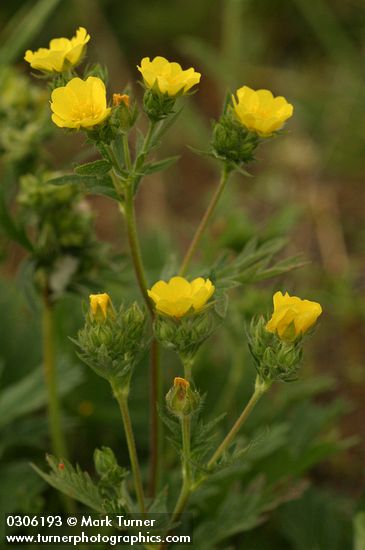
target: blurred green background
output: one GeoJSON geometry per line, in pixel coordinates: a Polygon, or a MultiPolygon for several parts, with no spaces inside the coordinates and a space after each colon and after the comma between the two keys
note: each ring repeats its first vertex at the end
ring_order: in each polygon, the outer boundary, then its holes
{"type": "MultiPolygon", "coordinates": [[[[3,64],[14,62],[21,73],[29,73],[22,57],[24,50],[45,46],[52,37],[71,36],[79,25],[85,26],[91,35],[87,58],[108,66],[110,92],[119,92],[129,83],[137,97],[143,95],[136,66],[143,56],[161,55],[195,68],[203,74],[199,90],[190,100],[164,147],[166,154],[183,154],[177,164],[166,173],[149,178],[137,198],[145,260],[152,278],[157,278],[164,264],[184,251],[217,181],[217,165],[193,153],[185,144],[205,150],[210,139],[211,120],[219,116],[224,96],[244,84],[254,88],[268,88],[292,102],[296,109],[284,135],[259,149],[258,162],[250,168],[254,178],[234,177],[206,237],[202,260],[213,261],[220,246],[238,250],[255,234],[261,239],[289,234],[286,254],[303,253],[309,264],[267,285],[240,287],[242,307],[246,315],[268,307],[271,290],[286,290],[323,303],[324,311],[321,324],[307,351],[305,374],[329,376],[325,391],[316,400],[319,407],[336,400],[343,412],[330,429],[355,440],[307,475],[315,486],[300,500],[283,506],[266,527],[244,539],[248,548],[272,549],[266,542],[276,535],[278,547],[299,550],[349,548],[334,531],[347,511],[361,506],[364,482],[365,352],[365,263],[364,186],[365,100],[364,56],[365,46],[365,6],[363,0],[315,0],[261,0],[198,0],[153,0],[69,0],[44,2],[32,25],[28,42],[26,32],[19,34],[16,43],[7,40],[22,14],[26,16],[37,3],[17,0],[1,3],[0,18],[3,64]],[[322,539],[310,540],[308,515],[324,508],[323,502],[333,502],[332,521],[322,539]],[[326,494],[336,494],[336,501],[326,494]]],[[[19,288],[16,274],[23,254],[17,246],[5,242],[2,272],[0,348],[5,367],[1,378],[5,387],[30,374],[42,358],[36,344],[39,327],[19,288]]],[[[75,459],[87,467],[95,444],[118,448],[120,425],[106,385],[78,365],[72,376],[83,380],[67,398],[67,417],[75,459]]],[[[40,459],[44,448],[45,426],[31,418],[17,428],[21,443],[5,451],[1,480],[24,480],[19,498],[44,491],[37,478],[29,476],[27,463],[30,452],[40,459]]],[[[117,209],[106,199],[89,199],[96,212],[96,228],[101,239],[112,243],[117,251],[127,251],[117,209]]],[[[76,362],[68,338],[81,324],[80,298],[68,298],[58,308],[59,327],[58,344],[60,356],[76,362]]],[[[71,167],[82,150],[80,137],[54,132],[47,144],[48,161],[55,168],[71,167]]],[[[145,391],[135,391],[133,405],[139,441],[147,447],[145,391]]],[[[216,366],[216,386],[211,379],[210,402],[228,398],[218,393],[223,376],[216,366]]],[[[203,388],[209,371],[210,350],[201,360],[200,381],[203,388]]],[[[41,384],[33,381],[37,395],[29,413],[42,406],[41,384]]],[[[134,385],[138,388],[144,384],[146,371],[138,371],[134,385]]],[[[166,383],[173,375],[176,363],[170,361],[166,383]]],[[[236,391],[247,383],[243,377],[233,386],[236,391]]],[[[228,360],[222,348],[217,359],[228,360]]],[[[0,393],[0,411],[7,410],[0,393]]],[[[240,407],[240,400],[232,406],[231,414],[240,407]]],[[[10,426],[4,437],[15,437],[10,426]]],[[[51,490],[45,499],[56,499],[51,490]]],[[[123,295],[117,284],[113,292],[123,295]]],[[[309,525],[319,533],[320,525],[309,525]]]]}

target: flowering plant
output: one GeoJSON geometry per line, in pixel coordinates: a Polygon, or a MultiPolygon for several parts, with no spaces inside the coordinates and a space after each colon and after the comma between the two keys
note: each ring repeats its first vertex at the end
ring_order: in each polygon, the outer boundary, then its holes
{"type": "MultiPolygon", "coordinates": [[[[239,253],[215,258],[208,266],[195,261],[199,247],[233,173],[246,174],[259,146],[278,134],[293,114],[293,106],[282,96],[276,97],[268,90],[254,90],[244,85],[225,102],[222,114],[214,124],[208,154],[217,161],[221,172],[219,183],[179,266],[155,278],[145,268],[138,231],[135,204],[137,193],[146,176],[169,168],[178,158],[155,159],[156,150],[179,115],[178,104],[183,103],[200,82],[201,75],[193,68],[183,69],[181,65],[161,57],[143,58],[138,68],[143,78],[144,94],[141,108],[130,90],[108,90],[104,71],[95,66],[77,74],[76,67],[81,61],[90,37],[81,27],[73,39],[52,39],[49,48],[27,53],[24,58],[50,82],[50,116],[55,126],[69,132],[83,132],[87,141],[99,154],[96,160],[75,166],[72,173],[43,174],[44,193],[51,188],[53,213],[62,201],[72,213],[82,194],[100,194],[116,202],[125,225],[130,255],[129,265],[133,270],[141,301],[115,306],[108,292],[98,283],[92,283],[84,324],[73,341],[80,359],[109,384],[121,411],[132,476],[120,468],[111,449],[96,450],[93,461],[101,482],[95,482],[68,461],[65,447],[57,444],[62,428],[59,416],[53,415],[53,456],[48,456],[51,472],[38,471],[43,478],[60,491],[101,513],[112,511],[145,514],[163,510],[169,517],[164,533],[171,532],[199,493],[211,484],[221,491],[220,481],[245,464],[246,452],[254,441],[241,445],[242,428],[259,401],[275,383],[296,381],[303,358],[303,346],[323,310],[318,303],[278,292],[274,293],[274,310],[271,318],[263,311],[249,323],[237,312],[242,340],[246,326],[247,344],[257,372],[252,393],[231,426],[218,430],[219,418],[205,422],[205,389],[197,374],[199,353],[213,336],[218,339],[225,324],[229,325],[236,292],[247,292],[243,283],[285,273],[298,266],[297,258],[275,264],[272,259],[281,246],[277,242],[251,243],[239,253]],[[129,401],[134,391],[134,381],[143,355],[150,354],[150,451],[148,476],[140,463],[139,442],[134,433],[129,401]],[[181,485],[178,494],[174,485],[167,494],[162,488],[170,479],[161,479],[166,461],[164,423],[169,431],[181,465],[181,485]],[[181,362],[170,381],[161,363],[162,349],[175,351],[181,362]],[[170,388],[163,398],[162,389],[166,381],[170,388]],[[145,120],[139,118],[141,110],[145,120]]],[[[37,224],[42,230],[44,195],[35,199],[28,178],[18,200],[22,208],[29,204],[37,215],[37,224]]],[[[49,304],[56,298],[50,283],[52,270],[44,265],[51,246],[47,247],[39,262],[38,283],[49,304]]],[[[69,223],[78,238],[77,251],[82,256],[84,232],[77,230],[77,213],[69,223]]],[[[64,243],[66,231],[57,233],[57,244],[64,243]]],[[[254,517],[257,523],[266,509],[263,505],[254,517]]],[[[270,502],[274,506],[275,498],[286,498],[278,491],[270,502]]],[[[57,397],[55,390],[51,398],[50,413],[57,397]]],[[[44,325],[49,326],[49,306],[44,325]]],[[[200,541],[204,540],[205,527],[200,534],[200,541]]]]}

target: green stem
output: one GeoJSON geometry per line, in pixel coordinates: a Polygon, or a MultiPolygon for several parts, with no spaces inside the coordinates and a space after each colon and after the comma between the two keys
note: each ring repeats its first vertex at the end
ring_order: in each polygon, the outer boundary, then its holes
{"type": "MultiPolygon", "coordinates": [[[[152,319],[154,319],[154,311],[147,292],[147,283],[137,231],[134,198],[134,180],[133,171],[137,169],[137,159],[133,167],[132,163],[127,135],[124,133],[122,137],[125,166],[128,171],[130,176],[125,185],[124,201],[120,204],[125,216],[129,246],[137,282],[152,319]]],[[[160,355],[157,341],[153,340],[151,347],[151,386],[150,409],[151,428],[149,492],[151,496],[155,495],[159,474],[160,456],[159,451],[162,444],[162,431],[158,416],[157,403],[161,404],[162,400],[161,378],[159,360],[160,355]]],[[[151,122],[143,144],[142,151],[143,155],[147,154],[156,124],[151,122]]],[[[120,170],[116,156],[113,156],[113,163],[116,163],[116,168],[120,170]]]]}
{"type": "MultiPolygon", "coordinates": [[[[182,476],[183,480],[181,490],[176,504],[171,519],[171,523],[174,524],[179,520],[184,510],[192,490],[192,477],[190,459],[190,442],[191,436],[190,432],[191,426],[190,416],[185,416],[181,419],[182,439],[183,446],[182,451],[182,476]]],[[[159,550],[163,550],[167,547],[167,543],[163,543],[159,546],[159,550]]],[[[168,534],[172,531],[170,530],[167,534],[168,534]]]]}
{"type": "MultiPolygon", "coordinates": [[[[190,455],[191,451],[190,444],[191,436],[190,432],[191,426],[190,416],[185,416],[181,419],[182,437],[182,442],[183,446],[182,451],[182,475],[183,481],[180,493],[172,515],[171,522],[173,524],[177,522],[184,510],[192,490],[192,483],[191,460],[190,455]]],[[[163,544],[160,547],[161,550],[166,546],[163,544]]]]}
{"type": "Polygon", "coordinates": [[[184,362],[183,360],[184,372],[184,378],[190,382],[192,378],[192,374],[193,360],[185,360],[184,362]]]}
{"type": "Polygon", "coordinates": [[[229,447],[233,441],[241,427],[247,419],[250,414],[261,397],[269,388],[271,384],[261,381],[257,376],[256,380],[255,389],[249,401],[243,410],[241,414],[227,435],[219,446],[214,453],[207,465],[208,469],[212,468],[223,454],[229,447]]]}
{"type": "Polygon", "coordinates": [[[119,391],[116,385],[112,385],[114,395],[118,402],[122,417],[127,443],[132,470],[134,481],[134,483],[137,499],[141,513],[145,513],[146,511],[143,487],[142,484],[142,479],[137,454],[135,442],[128,404],[128,392],[119,391]]]}
{"type": "Polygon", "coordinates": [[[149,127],[143,143],[141,154],[145,155],[149,152],[150,146],[150,145],[157,123],[153,121],[150,121],[149,127]]]}
{"type": "MultiPolygon", "coordinates": [[[[53,307],[50,302],[47,290],[43,298],[42,339],[43,337],[43,355],[44,373],[48,399],[48,417],[52,451],[55,456],[60,460],[67,459],[68,455],[66,443],[62,429],[60,403],[59,398],[56,372],[54,342],[54,322],[53,307]]],[[[74,501],[65,495],[60,495],[66,512],[71,514],[76,512],[76,507],[74,501]]]]}
{"type": "Polygon", "coordinates": [[[43,358],[45,379],[48,396],[48,412],[50,433],[53,453],[60,459],[67,458],[67,454],[66,445],[62,429],[61,418],[60,405],[57,386],[57,381],[55,361],[54,342],[53,308],[49,301],[48,295],[45,293],[43,304],[43,358]]]}
{"type": "Polygon", "coordinates": [[[150,418],[150,460],[149,483],[149,494],[153,499],[159,486],[161,471],[161,460],[163,451],[162,425],[159,421],[158,410],[157,404],[161,406],[163,389],[162,384],[160,364],[160,347],[158,341],[154,338],[151,343],[150,360],[150,401],[151,405],[150,418]]]}
{"type": "Polygon", "coordinates": [[[188,268],[190,262],[195,252],[202,237],[214,211],[225,188],[227,183],[229,174],[230,172],[226,164],[225,164],[222,170],[220,182],[197,229],[195,234],[187,251],[184,258],[179,271],[179,276],[184,276],[188,268]]]}
{"type": "MultiPolygon", "coordinates": [[[[178,521],[185,508],[190,495],[206,480],[206,476],[194,483],[191,477],[190,462],[190,425],[183,427],[183,484],[173,513],[171,523],[178,521]],[[187,446],[187,441],[189,441],[189,446],[187,446]]],[[[213,455],[207,465],[208,470],[212,468],[220,457],[230,445],[245,421],[263,394],[270,388],[271,384],[263,381],[257,376],[255,386],[255,390],[248,403],[230,431],[213,455]]],[[[160,550],[164,549],[167,545],[161,544],[160,550]]]]}
{"type": "Polygon", "coordinates": [[[122,134],[123,151],[125,164],[126,168],[129,173],[131,173],[132,169],[132,164],[127,134],[122,134]]]}
{"type": "Polygon", "coordinates": [[[124,209],[127,229],[127,233],[131,255],[137,281],[142,295],[149,311],[153,319],[154,313],[147,291],[147,283],[143,263],[137,231],[133,191],[132,185],[129,185],[126,190],[125,197],[124,209]]]}

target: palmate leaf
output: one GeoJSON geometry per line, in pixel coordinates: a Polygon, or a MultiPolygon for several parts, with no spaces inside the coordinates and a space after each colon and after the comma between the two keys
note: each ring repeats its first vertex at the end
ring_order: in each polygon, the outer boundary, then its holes
{"type": "MultiPolygon", "coordinates": [[[[47,404],[47,396],[44,381],[43,367],[39,367],[19,381],[3,389],[0,393],[0,428],[8,424],[12,421],[22,416],[37,410],[47,404]]],[[[82,378],[82,370],[79,365],[71,364],[66,358],[61,360],[57,367],[57,371],[63,376],[59,376],[59,389],[60,395],[64,395],[79,384],[82,378]]]]}
{"type": "Polygon", "coordinates": [[[96,176],[101,177],[108,173],[112,167],[110,163],[103,159],[99,159],[92,162],[87,163],[74,167],[74,171],[77,175],[92,176],[96,176]]]}
{"type": "Polygon", "coordinates": [[[191,445],[192,459],[195,464],[202,466],[203,464],[203,460],[212,449],[217,437],[216,427],[227,414],[223,413],[205,424],[202,420],[196,420],[192,427],[192,438],[191,445]]]}
{"type": "Polygon", "coordinates": [[[226,252],[221,255],[215,263],[205,275],[215,281],[218,288],[227,290],[241,284],[255,282],[266,279],[272,278],[302,266],[306,263],[301,255],[294,256],[275,262],[274,257],[287,245],[287,240],[282,238],[273,238],[259,244],[257,239],[250,240],[236,257],[226,252]]]}
{"type": "Polygon", "coordinates": [[[108,174],[104,173],[104,175],[97,176],[95,175],[91,175],[71,174],[53,178],[46,182],[53,185],[78,185],[85,193],[106,196],[115,200],[119,201],[118,193],[117,195],[111,178],[108,174]]]}
{"type": "Polygon", "coordinates": [[[223,499],[212,517],[198,525],[194,531],[194,545],[201,550],[209,550],[225,540],[244,532],[252,530],[264,521],[268,512],[274,509],[284,502],[300,495],[301,491],[299,485],[297,491],[293,491],[292,487],[286,485],[278,486],[271,486],[267,484],[263,476],[259,475],[244,489],[240,488],[238,491],[230,490],[223,499]]]}
{"type": "Polygon", "coordinates": [[[171,166],[181,157],[179,155],[175,155],[158,161],[145,164],[141,170],[143,173],[143,175],[147,175],[151,174],[168,169],[171,166]]]}
{"type": "Polygon", "coordinates": [[[51,455],[46,455],[47,461],[51,469],[50,473],[46,473],[33,464],[32,465],[33,469],[47,482],[53,487],[68,496],[84,504],[94,510],[101,513],[106,512],[104,499],[97,486],[91,479],[88,473],[81,470],[78,464],[75,469],[67,460],[62,460],[62,466],[60,460],[51,455]]]}

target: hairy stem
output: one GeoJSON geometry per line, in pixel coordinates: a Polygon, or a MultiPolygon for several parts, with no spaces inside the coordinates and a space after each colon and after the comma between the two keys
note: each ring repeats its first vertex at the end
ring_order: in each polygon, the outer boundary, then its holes
{"type": "Polygon", "coordinates": [[[112,386],[114,395],[118,402],[122,417],[127,443],[134,482],[135,490],[138,503],[141,513],[145,513],[146,511],[144,494],[140,469],[137,454],[135,442],[128,404],[128,393],[118,390],[117,385],[112,386]]]}
{"type": "Polygon", "coordinates": [[[59,458],[67,458],[67,453],[65,440],[62,428],[60,405],[58,393],[55,361],[54,344],[54,331],[53,308],[49,301],[48,295],[45,294],[43,302],[43,356],[44,372],[48,398],[48,410],[49,426],[53,453],[59,458]]]}
{"type": "MultiPolygon", "coordinates": [[[[182,486],[171,519],[172,524],[176,523],[180,518],[184,510],[192,490],[192,482],[191,459],[190,455],[191,453],[191,423],[190,416],[185,416],[181,418],[182,440],[182,486]]],[[[162,543],[160,550],[166,549],[166,544],[162,543]]]]}
{"type": "Polygon", "coordinates": [[[133,192],[131,184],[126,190],[124,208],[127,230],[128,241],[134,269],[137,281],[142,295],[149,311],[152,317],[154,316],[153,310],[147,291],[147,282],[144,269],[138,236],[137,232],[136,221],[133,192]]]}
{"type": "Polygon", "coordinates": [[[162,384],[160,364],[160,347],[158,341],[154,338],[151,343],[150,358],[150,402],[151,406],[150,417],[150,460],[149,483],[149,496],[154,497],[159,486],[161,471],[161,459],[163,451],[162,446],[162,426],[159,421],[157,404],[162,405],[162,384]]]}
{"type": "Polygon", "coordinates": [[[185,275],[191,260],[197,248],[209,222],[214,211],[225,188],[228,180],[229,172],[228,168],[225,164],[222,170],[220,182],[197,229],[189,247],[186,253],[180,268],[179,273],[180,277],[185,275]]]}
{"type": "Polygon", "coordinates": [[[257,377],[254,391],[249,401],[238,418],[229,432],[214,453],[207,465],[208,469],[211,469],[232,443],[238,432],[252,411],[259,400],[262,396],[267,390],[271,385],[262,381],[257,377]]]}
{"type": "MultiPolygon", "coordinates": [[[[53,307],[49,299],[48,292],[46,291],[43,298],[42,338],[43,340],[43,354],[44,374],[47,392],[48,404],[48,418],[52,449],[53,454],[62,460],[68,458],[67,448],[61,421],[61,412],[57,381],[55,360],[54,341],[54,318],[53,307]]],[[[76,507],[74,502],[69,496],[61,495],[62,501],[67,513],[75,513],[76,507]]]]}

